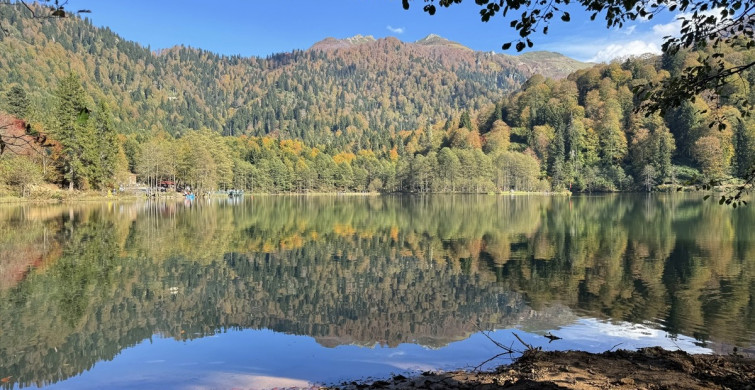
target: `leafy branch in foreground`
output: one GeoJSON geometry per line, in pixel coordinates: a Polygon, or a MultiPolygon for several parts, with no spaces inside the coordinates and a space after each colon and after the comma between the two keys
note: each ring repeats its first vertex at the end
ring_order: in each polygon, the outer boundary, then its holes
{"type": "MultiPolygon", "coordinates": [[[[705,191],[711,191],[715,188],[726,188],[723,195],[718,200],[719,205],[729,205],[735,208],[748,205],[747,201],[742,198],[752,192],[755,181],[755,169],[751,169],[744,179],[744,182],[733,187],[727,188],[726,187],[726,180],[713,180],[700,186],[696,186],[696,189],[701,189],[705,191]]],[[[706,200],[710,199],[713,195],[709,194],[702,199],[706,200]]]]}
{"type": "MultiPolygon", "coordinates": [[[[649,20],[662,11],[677,12],[681,27],[679,36],[666,36],[663,46],[663,52],[672,55],[682,49],[700,49],[710,44],[716,50],[723,46],[747,49],[754,47],[753,33],[755,21],[755,0],[678,1],[674,0],[576,0],[474,0],[480,7],[481,22],[487,22],[497,15],[501,15],[518,34],[519,38],[504,43],[502,48],[507,51],[514,43],[517,52],[534,46],[531,36],[535,33],[547,34],[550,23],[556,19],[567,23],[572,19],[566,7],[576,3],[589,13],[592,21],[602,14],[608,28],[622,28],[628,21],[649,20]],[[512,11],[523,11],[521,15],[506,19],[512,11]]],[[[732,67],[724,61],[724,54],[716,52],[700,65],[686,67],[680,75],[673,75],[657,84],[638,86],[635,91],[645,102],[641,107],[648,115],[675,107],[705,91],[719,95],[723,86],[731,82],[731,76],[740,75],[755,64],[754,62],[732,67]]],[[[424,11],[431,15],[437,13],[436,0],[425,0],[424,11]]],[[[437,0],[438,6],[447,8],[463,0],[437,0]]],[[[404,8],[408,10],[411,0],[402,0],[404,8]]]]}
{"type": "MultiPolygon", "coordinates": [[[[715,1],[711,3],[701,2],[690,9],[691,14],[682,14],[678,18],[681,22],[680,36],[666,36],[662,49],[668,55],[674,55],[683,49],[703,49],[710,46],[712,53],[700,59],[699,64],[687,66],[680,74],[671,76],[658,83],[651,83],[639,86],[634,91],[644,103],[639,108],[649,115],[654,112],[664,113],[670,108],[677,107],[685,101],[694,101],[696,96],[709,91],[716,100],[725,94],[723,88],[737,81],[736,76],[743,82],[748,83],[743,77],[744,72],[753,67],[755,63],[751,61],[743,64],[733,65],[726,61],[723,49],[736,50],[748,50],[755,47],[755,40],[753,34],[755,5],[753,1],[726,0],[721,2],[715,1]]],[[[744,107],[743,116],[749,116],[754,105],[747,98],[739,97],[737,103],[744,107]]],[[[720,119],[716,121],[721,131],[727,127],[724,121],[720,119]]]]}

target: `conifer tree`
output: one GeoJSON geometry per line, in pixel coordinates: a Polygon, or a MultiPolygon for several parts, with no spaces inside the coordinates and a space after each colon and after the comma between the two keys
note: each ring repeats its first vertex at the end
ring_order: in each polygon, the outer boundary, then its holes
{"type": "Polygon", "coordinates": [[[17,85],[15,85],[9,89],[5,96],[6,100],[5,105],[8,113],[20,119],[26,119],[28,115],[30,103],[25,90],[17,85]]]}
{"type": "Polygon", "coordinates": [[[550,143],[549,148],[548,172],[552,179],[553,188],[558,188],[562,187],[564,180],[565,148],[564,130],[561,126],[555,129],[553,141],[550,143]]]}
{"type": "Polygon", "coordinates": [[[70,73],[60,81],[55,95],[57,100],[54,112],[54,122],[53,126],[55,137],[61,146],[60,162],[64,180],[68,183],[70,191],[76,186],[81,187],[87,182],[90,167],[88,160],[94,148],[93,128],[89,126],[89,111],[86,106],[86,96],[78,75],[70,73]]]}
{"type": "Polygon", "coordinates": [[[459,128],[465,128],[469,130],[473,130],[472,122],[468,111],[464,111],[461,115],[459,126],[459,128]]]}
{"type": "Polygon", "coordinates": [[[745,177],[748,173],[755,163],[755,139],[755,129],[753,129],[751,120],[741,120],[736,123],[734,130],[735,154],[734,159],[736,174],[741,177],[745,177]]]}
{"type": "Polygon", "coordinates": [[[99,188],[112,185],[112,181],[116,174],[119,149],[119,143],[116,131],[113,124],[111,111],[106,103],[100,102],[93,118],[94,133],[96,145],[96,151],[97,157],[94,163],[93,170],[93,183],[95,187],[99,188]]]}

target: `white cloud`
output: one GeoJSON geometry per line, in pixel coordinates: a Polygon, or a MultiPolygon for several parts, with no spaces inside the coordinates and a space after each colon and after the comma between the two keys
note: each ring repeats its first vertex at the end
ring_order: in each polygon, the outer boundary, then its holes
{"type": "MultiPolygon", "coordinates": [[[[683,20],[692,20],[693,16],[691,13],[679,13],[672,22],[664,24],[658,24],[653,26],[652,31],[660,38],[668,36],[676,36],[680,34],[683,20]]],[[[699,12],[700,17],[706,17],[713,16],[720,20],[720,11],[716,10],[708,10],[710,11],[699,12]]]]}
{"type": "Polygon", "coordinates": [[[653,33],[659,38],[663,38],[667,36],[673,36],[678,35],[681,29],[682,20],[678,18],[673,21],[669,23],[663,24],[657,24],[652,27],[653,33]]]}
{"type": "Polygon", "coordinates": [[[614,59],[632,56],[637,56],[648,53],[655,54],[661,54],[661,49],[656,43],[639,40],[633,40],[633,41],[622,43],[616,43],[610,44],[597,51],[593,58],[589,59],[588,62],[608,62],[614,59]]]}
{"type": "Polygon", "coordinates": [[[622,31],[625,35],[632,35],[634,32],[637,26],[636,25],[632,25],[627,27],[622,31]]]}
{"type": "MultiPolygon", "coordinates": [[[[671,21],[667,23],[660,23],[654,25],[643,33],[635,34],[635,29],[636,25],[629,26],[625,31],[620,31],[628,35],[632,35],[637,39],[626,42],[619,42],[611,43],[599,48],[592,57],[587,61],[594,62],[608,62],[614,59],[640,55],[648,53],[655,54],[661,54],[661,48],[666,36],[679,36],[683,20],[692,18],[691,14],[680,13],[671,21]]],[[[717,14],[713,11],[709,11],[701,14],[707,16],[717,14]]]]}
{"type": "Polygon", "coordinates": [[[712,353],[711,349],[699,345],[694,338],[683,335],[672,335],[663,330],[655,328],[654,324],[637,324],[626,322],[617,322],[613,323],[595,319],[588,318],[579,320],[574,324],[561,328],[557,335],[564,337],[564,341],[578,343],[585,345],[592,344],[592,349],[597,350],[611,345],[615,345],[620,342],[621,348],[632,349],[653,346],[660,346],[666,349],[673,350],[680,349],[689,353],[712,353]]]}
{"type": "MultiPolygon", "coordinates": [[[[557,42],[544,45],[543,48],[563,53],[579,60],[590,62],[609,62],[615,59],[631,56],[637,56],[648,53],[657,55],[662,53],[661,48],[667,36],[679,36],[683,20],[693,18],[691,13],[679,13],[666,23],[659,23],[652,25],[643,23],[630,25],[623,28],[612,29],[604,36],[598,36],[570,38],[568,42],[557,42]]],[[[702,17],[715,16],[719,17],[720,11],[714,10],[699,13],[702,17]]]]}
{"type": "Polygon", "coordinates": [[[395,34],[403,34],[405,30],[405,28],[403,27],[393,27],[390,25],[389,25],[385,27],[390,31],[395,34]]]}
{"type": "Polygon", "coordinates": [[[239,373],[235,372],[210,372],[208,376],[207,373],[199,382],[188,385],[187,389],[228,388],[236,388],[240,387],[247,388],[271,388],[275,387],[310,388],[313,384],[305,380],[291,378],[239,373]]]}

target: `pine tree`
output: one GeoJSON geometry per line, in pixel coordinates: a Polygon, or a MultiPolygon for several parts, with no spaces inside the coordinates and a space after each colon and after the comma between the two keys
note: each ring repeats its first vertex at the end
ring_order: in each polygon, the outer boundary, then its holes
{"type": "Polygon", "coordinates": [[[671,176],[672,164],[672,157],[676,148],[673,136],[664,125],[654,131],[653,136],[656,144],[655,149],[654,161],[657,172],[660,178],[663,179],[671,176]]]}
{"type": "Polygon", "coordinates": [[[30,103],[25,90],[19,86],[15,85],[7,92],[5,97],[6,99],[5,105],[8,113],[20,119],[26,119],[28,115],[30,103]]]}
{"type": "Polygon", "coordinates": [[[551,176],[554,189],[560,189],[564,182],[565,146],[564,128],[560,127],[555,130],[554,138],[549,146],[548,172],[551,176]]]}
{"type": "Polygon", "coordinates": [[[57,102],[54,112],[54,122],[53,127],[55,137],[61,146],[60,162],[64,180],[69,184],[69,190],[73,190],[74,186],[82,187],[86,185],[91,167],[88,158],[94,148],[93,128],[89,124],[89,111],[86,106],[86,96],[78,76],[74,73],[71,73],[60,81],[56,93],[57,102]]]}
{"type": "Polygon", "coordinates": [[[469,130],[473,130],[473,128],[471,119],[470,115],[468,111],[464,111],[461,115],[461,116],[459,124],[459,128],[465,128],[469,130]]]}
{"type": "Polygon", "coordinates": [[[99,188],[112,185],[116,174],[117,163],[119,151],[119,143],[117,134],[112,121],[112,115],[110,110],[106,103],[100,102],[93,118],[94,134],[97,147],[96,150],[97,157],[94,162],[92,179],[95,187],[99,188]]]}
{"type": "Polygon", "coordinates": [[[572,115],[569,121],[569,124],[564,135],[565,153],[567,160],[565,167],[565,180],[568,181],[568,186],[570,190],[573,181],[584,165],[584,161],[583,150],[585,146],[585,131],[584,126],[581,120],[577,119],[572,115]]]}
{"type": "Polygon", "coordinates": [[[734,166],[736,170],[736,175],[744,177],[754,168],[755,158],[753,151],[755,151],[755,132],[752,127],[752,121],[748,120],[741,120],[734,126],[734,146],[735,150],[734,159],[734,166]]]}

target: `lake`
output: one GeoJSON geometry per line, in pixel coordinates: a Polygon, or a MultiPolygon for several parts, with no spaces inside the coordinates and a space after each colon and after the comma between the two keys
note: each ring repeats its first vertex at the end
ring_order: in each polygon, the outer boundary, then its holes
{"type": "MultiPolygon", "coordinates": [[[[3,389],[34,387],[66,389],[262,388],[280,386],[300,387],[440,369],[473,368],[502,352],[488,337],[519,350],[525,349],[514,333],[527,343],[547,350],[574,349],[596,351],[657,345],[691,352],[726,353],[734,347],[755,353],[755,208],[730,209],[702,199],[703,194],[641,195],[561,197],[492,195],[470,196],[273,196],[185,201],[115,202],[0,207],[0,375],[3,389]],[[549,342],[548,332],[563,338],[549,342]]],[[[506,354],[481,366],[488,369],[511,361],[506,354]]]]}

